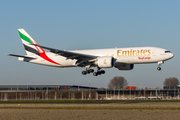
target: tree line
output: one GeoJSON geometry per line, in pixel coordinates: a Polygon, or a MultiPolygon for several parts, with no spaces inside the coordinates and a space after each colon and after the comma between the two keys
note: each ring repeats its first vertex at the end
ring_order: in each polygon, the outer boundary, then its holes
{"type": "MultiPolygon", "coordinates": [[[[125,89],[125,88],[128,84],[127,80],[123,77],[121,76],[114,76],[116,77],[112,78],[108,84],[108,89],[113,89],[111,90],[118,89],[125,89]]],[[[179,85],[179,80],[175,77],[169,77],[168,79],[167,77],[163,83],[164,86],[173,87],[179,85]]]]}

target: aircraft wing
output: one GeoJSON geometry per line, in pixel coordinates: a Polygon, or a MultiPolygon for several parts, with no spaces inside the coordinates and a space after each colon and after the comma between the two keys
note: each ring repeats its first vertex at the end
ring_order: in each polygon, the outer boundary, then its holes
{"type": "Polygon", "coordinates": [[[60,50],[56,49],[43,46],[35,44],[32,45],[38,46],[45,49],[50,50],[50,52],[52,52],[56,54],[60,55],[67,58],[68,59],[76,59],[77,60],[77,64],[79,65],[83,63],[91,62],[95,61],[98,56],[87,55],[85,54],[78,53],[62,50],[60,50]]]}

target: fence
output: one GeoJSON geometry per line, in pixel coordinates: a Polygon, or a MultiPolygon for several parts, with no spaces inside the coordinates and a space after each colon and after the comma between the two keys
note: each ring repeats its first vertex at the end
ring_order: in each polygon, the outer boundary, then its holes
{"type": "Polygon", "coordinates": [[[0,94],[0,99],[1,101],[14,100],[54,100],[71,99],[79,99],[83,100],[90,99],[98,99],[98,95],[96,91],[90,91],[87,90],[83,91],[9,91],[11,92],[7,91],[1,91],[0,94]]]}

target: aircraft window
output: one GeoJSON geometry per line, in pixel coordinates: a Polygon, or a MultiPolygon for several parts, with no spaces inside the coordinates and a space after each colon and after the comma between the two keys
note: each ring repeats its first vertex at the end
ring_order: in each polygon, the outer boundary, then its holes
{"type": "Polygon", "coordinates": [[[165,53],[172,53],[169,51],[165,51],[165,53]]]}

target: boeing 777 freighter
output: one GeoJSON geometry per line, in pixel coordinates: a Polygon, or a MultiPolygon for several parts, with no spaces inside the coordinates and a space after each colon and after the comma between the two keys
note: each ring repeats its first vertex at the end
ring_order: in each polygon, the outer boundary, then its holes
{"type": "Polygon", "coordinates": [[[84,75],[91,73],[93,73],[94,77],[105,73],[105,71],[100,69],[105,68],[110,68],[114,67],[119,69],[120,70],[131,70],[134,68],[134,64],[156,63],[158,63],[158,67],[157,70],[161,70],[160,64],[161,65],[165,61],[171,59],[174,55],[168,50],[160,48],[154,47],[141,47],[123,48],[101,49],[84,50],[68,51],[51,48],[39,45],[24,29],[18,29],[18,31],[25,49],[27,55],[19,55],[9,54],[7,55],[18,57],[19,60],[22,61],[33,63],[50,66],[59,67],[63,68],[64,67],[86,67],[86,70],[81,72],[84,75]],[[95,72],[94,73],[94,69],[89,69],[93,67],[97,67],[97,71],[95,72]],[[48,50],[48,52],[44,50],[44,49],[48,50]]]}

